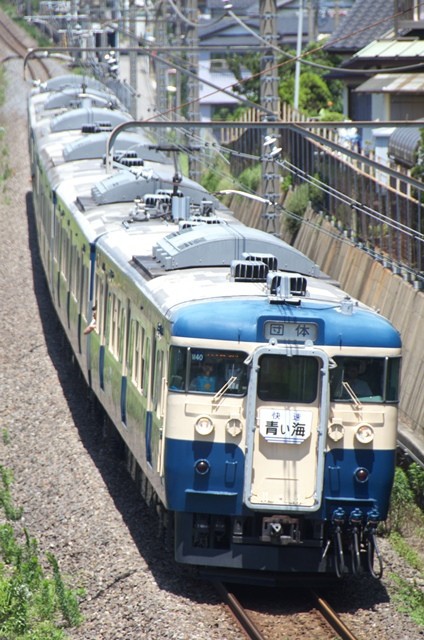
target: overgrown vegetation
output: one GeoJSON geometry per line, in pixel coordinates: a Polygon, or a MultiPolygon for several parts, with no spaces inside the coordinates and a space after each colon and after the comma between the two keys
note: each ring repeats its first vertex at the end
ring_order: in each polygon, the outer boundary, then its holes
{"type": "Polygon", "coordinates": [[[65,628],[80,625],[82,618],[79,609],[79,599],[82,595],[82,591],[77,591],[67,587],[61,574],[57,560],[53,554],[48,553],[44,565],[39,555],[37,542],[29,536],[28,531],[23,527],[19,527],[18,523],[23,510],[14,506],[10,490],[13,478],[12,472],[0,465],[0,504],[3,514],[0,525],[0,637],[10,640],[62,640],[66,639],[65,628]]]}
{"type": "MultiPolygon", "coordinates": [[[[391,506],[388,520],[386,524],[392,546],[401,557],[424,578],[424,514],[422,510],[424,503],[424,471],[415,462],[405,469],[398,467],[396,471],[391,501],[391,506]]],[[[394,585],[394,599],[398,602],[400,610],[407,612],[416,623],[424,626],[424,593],[419,584],[415,581],[406,580],[400,576],[392,574],[391,578],[394,585]]]]}
{"type": "MultiPolygon", "coordinates": [[[[326,80],[325,76],[330,68],[338,66],[340,59],[324,50],[321,43],[309,43],[303,53],[302,57],[299,87],[299,110],[307,116],[334,120],[343,119],[342,82],[334,80],[326,80]]],[[[257,53],[229,56],[228,63],[230,68],[236,77],[239,83],[235,88],[237,92],[256,103],[260,103],[260,74],[262,66],[261,54],[257,53]],[[248,79],[243,79],[243,69],[247,69],[252,76],[248,79]]],[[[295,51],[289,48],[283,48],[282,53],[277,59],[277,70],[279,78],[279,96],[282,101],[293,106],[295,79],[295,51]]],[[[239,115],[236,110],[234,117],[239,115]]]]}
{"type": "Polygon", "coordinates": [[[422,511],[424,499],[424,472],[417,463],[412,463],[405,469],[398,467],[396,468],[394,484],[392,492],[390,512],[387,524],[389,533],[395,532],[406,536],[411,533],[411,527],[416,531],[417,527],[422,530],[422,535],[424,540],[424,515],[422,511]]]}
{"type": "Polygon", "coordinates": [[[219,191],[227,189],[237,189],[237,185],[238,183],[235,178],[231,176],[228,164],[222,156],[216,155],[213,161],[213,163],[210,169],[202,173],[201,180],[201,185],[211,193],[216,193],[219,191]]]}
{"type": "MultiPolygon", "coordinates": [[[[11,169],[9,163],[9,156],[7,147],[5,143],[5,133],[3,127],[0,126],[0,189],[3,193],[7,193],[7,181],[11,174],[11,169]]],[[[4,105],[6,94],[6,80],[4,68],[0,66],[0,108],[4,105]]]]}
{"type": "Polygon", "coordinates": [[[424,181],[424,127],[421,131],[421,138],[417,153],[417,159],[416,166],[412,169],[411,174],[416,179],[424,181]]]}
{"type": "MultiPolygon", "coordinates": [[[[43,47],[51,45],[51,39],[41,33],[40,29],[35,26],[36,25],[31,24],[21,16],[18,13],[15,3],[9,2],[6,0],[0,0],[0,7],[10,18],[14,20],[19,27],[23,29],[38,42],[39,46],[43,47]]],[[[33,14],[39,14],[39,2],[32,0],[31,6],[33,14]]]]}
{"type": "MultiPolygon", "coordinates": [[[[323,207],[324,201],[324,194],[318,183],[318,176],[315,176],[310,183],[303,183],[289,190],[284,205],[287,214],[284,218],[284,229],[290,233],[294,237],[299,229],[304,215],[309,205],[313,210],[318,211],[323,207]]],[[[288,177],[288,184],[292,183],[289,175],[288,177]]]]}
{"type": "Polygon", "coordinates": [[[0,107],[4,106],[6,95],[6,86],[5,73],[4,66],[0,66],[0,107]]]}

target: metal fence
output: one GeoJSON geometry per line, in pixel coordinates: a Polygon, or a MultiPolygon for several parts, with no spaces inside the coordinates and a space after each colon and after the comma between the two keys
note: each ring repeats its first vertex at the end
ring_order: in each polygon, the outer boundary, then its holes
{"type": "MultiPolygon", "coordinates": [[[[374,160],[372,153],[361,153],[355,145],[345,147],[340,141],[337,128],[330,128],[301,118],[291,112],[282,114],[286,120],[276,123],[282,155],[274,159],[283,176],[291,175],[292,185],[297,186],[307,183],[313,191],[322,194],[317,199],[321,210],[332,219],[340,231],[394,271],[415,282],[420,288],[424,283],[424,184],[396,166],[386,166],[374,160]]],[[[246,113],[247,129],[225,129],[221,142],[234,151],[233,167],[235,171],[246,166],[245,153],[261,156],[260,139],[256,125],[259,120],[258,114],[253,111],[246,113]]]]}

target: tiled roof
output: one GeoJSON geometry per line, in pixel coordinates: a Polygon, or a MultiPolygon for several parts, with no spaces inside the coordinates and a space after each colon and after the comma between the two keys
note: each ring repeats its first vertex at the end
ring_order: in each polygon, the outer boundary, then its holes
{"type": "Polygon", "coordinates": [[[342,20],[338,28],[334,31],[325,48],[338,53],[352,53],[361,49],[366,46],[371,42],[379,38],[388,31],[394,27],[394,21],[393,14],[395,13],[394,2],[389,0],[356,0],[348,15],[342,20]]]}
{"type": "MultiPolygon", "coordinates": [[[[253,12],[258,13],[259,1],[257,0],[231,0],[232,10],[236,13],[243,11],[253,12]]],[[[207,5],[210,10],[222,10],[225,3],[221,0],[208,0],[207,5]]]]}

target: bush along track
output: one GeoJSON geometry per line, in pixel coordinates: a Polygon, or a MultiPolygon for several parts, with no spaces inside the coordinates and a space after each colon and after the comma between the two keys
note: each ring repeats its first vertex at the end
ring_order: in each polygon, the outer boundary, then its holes
{"type": "Polygon", "coordinates": [[[424,627],[424,515],[423,511],[424,503],[424,470],[414,462],[405,468],[397,467],[391,501],[391,506],[388,520],[386,524],[390,541],[397,554],[403,558],[409,567],[415,570],[417,577],[412,579],[407,579],[394,573],[390,576],[394,591],[393,596],[398,605],[400,611],[408,613],[417,624],[424,627]]]}
{"type": "Polygon", "coordinates": [[[83,621],[79,609],[79,598],[83,595],[81,591],[71,589],[66,586],[54,554],[47,553],[43,562],[39,555],[37,542],[31,538],[26,529],[20,525],[22,510],[14,506],[10,490],[13,478],[11,471],[0,465],[0,639],[15,640],[61,640],[67,639],[66,628],[77,626],[83,621]]]}

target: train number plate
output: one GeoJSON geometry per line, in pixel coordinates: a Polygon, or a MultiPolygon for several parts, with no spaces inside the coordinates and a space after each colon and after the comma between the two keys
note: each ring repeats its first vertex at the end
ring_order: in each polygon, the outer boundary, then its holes
{"type": "Polygon", "coordinates": [[[268,408],[261,408],[259,411],[259,428],[261,436],[269,442],[292,444],[300,444],[310,437],[312,425],[312,412],[307,410],[284,410],[268,408]]]}

